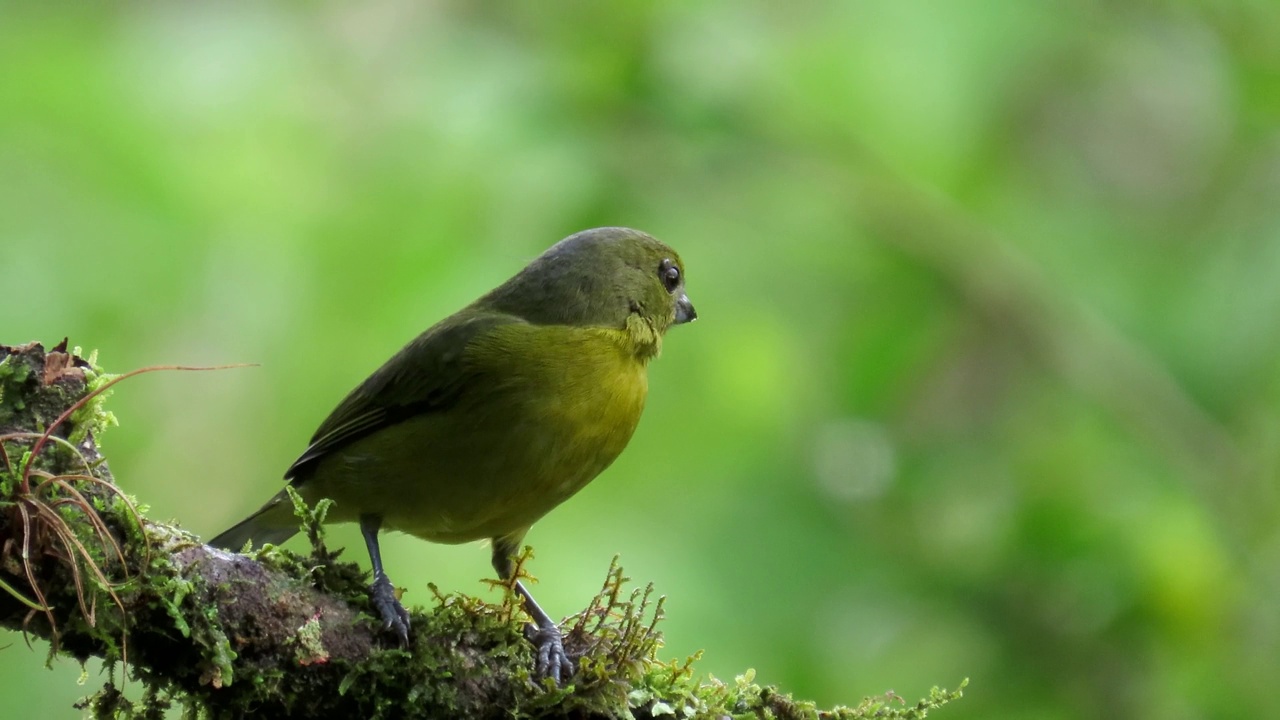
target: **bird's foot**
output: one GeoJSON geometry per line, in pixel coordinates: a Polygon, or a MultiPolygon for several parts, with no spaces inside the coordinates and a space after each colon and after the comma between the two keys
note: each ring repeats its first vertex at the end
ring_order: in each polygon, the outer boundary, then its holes
{"type": "Polygon", "coordinates": [[[385,627],[393,632],[404,646],[408,646],[409,638],[410,616],[396,596],[395,588],[385,574],[380,572],[375,574],[374,580],[369,590],[372,603],[379,613],[385,627]]]}
{"type": "Polygon", "coordinates": [[[563,686],[568,683],[575,670],[574,665],[565,652],[560,631],[553,623],[538,625],[530,623],[525,626],[525,636],[537,649],[536,675],[541,678],[551,678],[557,686],[563,686]]]}

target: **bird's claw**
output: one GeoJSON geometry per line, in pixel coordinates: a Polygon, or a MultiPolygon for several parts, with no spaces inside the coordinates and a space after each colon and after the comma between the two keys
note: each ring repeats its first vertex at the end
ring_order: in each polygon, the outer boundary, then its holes
{"type": "Polygon", "coordinates": [[[537,649],[536,674],[539,678],[550,678],[558,686],[566,685],[575,671],[575,666],[565,652],[561,633],[555,625],[542,626],[531,624],[525,626],[525,636],[537,649]]]}
{"type": "Polygon", "coordinates": [[[410,615],[396,597],[395,588],[385,574],[377,573],[369,590],[372,603],[380,615],[386,629],[391,630],[397,637],[403,646],[407,646],[409,641],[410,615]]]}

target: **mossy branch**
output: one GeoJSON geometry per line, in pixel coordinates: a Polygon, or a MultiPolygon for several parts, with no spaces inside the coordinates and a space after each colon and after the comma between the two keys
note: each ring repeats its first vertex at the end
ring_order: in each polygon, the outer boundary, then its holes
{"type": "Polygon", "coordinates": [[[570,687],[558,688],[531,678],[531,648],[521,633],[524,619],[511,592],[497,605],[458,595],[436,595],[434,608],[413,610],[413,645],[399,649],[372,618],[363,573],[325,548],[320,524],[326,507],[298,509],[313,548],[309,557],[270,547],[249,557],[210,548],[185,531],[146,518],[143,509],[116,487],[94,438],[114,420],[102,407],[111,378],[67,349],[65,342],[47,352],[38,344],[0,348],[0,625],[50,642],[50,657],[101,658],[112,668],[112,681],[83,703],[95,717],[159,717],[175,701],[197,717],[519,718],[524,717],[626,718],[673,717],[817,718],[920,717],[961,694],[939,691],[911,706],[891,695],[866,699],[857,707],[823,711],[753,682],[750,671],[730,683],[695,676],[694,659],[659,662],[661,603],[650,587],[629,591],[617,562],[608,571],[601,593],[565,626],[565,645],[580,667],[570,687]],[[116,676],[140,683],[131,701],[116,687],[116,676]]]}

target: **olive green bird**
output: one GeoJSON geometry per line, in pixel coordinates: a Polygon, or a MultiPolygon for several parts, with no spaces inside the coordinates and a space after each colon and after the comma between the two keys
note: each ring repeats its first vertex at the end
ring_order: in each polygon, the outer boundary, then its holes
{"type": "MultiPolygon", "coordinates": [[[[378,531],[386,527],[442,544],[491,539],[493,566],[502,579],[512,578],[515,555],[531,525],[594,479],[622,452],[638,424],[647,394],[647,364],[660,353],[664,334],[673,325],[694,320],[697,315],[685,292],[683,262],[674,250],[645,233],[625,228],[598,228],[577,233],[557,243],[505,283],[416,337],[342,400],[314,434],[310,445],[284,475],[307,503],[332,498],[328,522],[358,521],[373,564],[371,599],[386,626],[408,643],[409,615],[398,600],[380,558],[378,531]]],[[[298,532],[292,504],[283,490],[250,517],[211,540],[211,545],[238,551],[246,544],[280,543],[298,532]]],[[[515,586],[537,628],[531,634],[538,651],[537,672],[562,683],[573,672],[557,627],[519,581],[515,586]]]]}

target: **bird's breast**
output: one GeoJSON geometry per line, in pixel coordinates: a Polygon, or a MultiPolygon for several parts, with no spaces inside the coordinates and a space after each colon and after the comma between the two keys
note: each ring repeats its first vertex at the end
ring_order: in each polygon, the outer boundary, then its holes
{"type": "Polygon", "coordinates": [[[512,457],[521,457],[521,468],[509,467],[498,475],[519,476],[511,485],[523,488],[509,498],[515,503],[527,502],[539,511],[539,516],[581,489],[617,458],[632,437],[642,413],[647,395],[647,373],[644,363],[620,351],[614,342],[582,342],[567,345],[564,363],[545,368],[541,377],[529,377],[522,405],[525,412],[512,419],[513,438],[526,437],[532,440],[526,447],[512,448],[512,457]]]}
{"type": "Polygon", "coordinates": [[[589,483],[618,457],[635,431],[647,397],[647,366],[605,330],[553,332],[530,345],[527,337],[483,347],[474,362],[474,377],[455,405],[442,412],[423,414],[382,430],[339,451],[318,470],[315,489],[338,501],[331,515],[335,520],[354,519],[353,513],[375,512],[384,516],[384,526],[438,542],[461,542],[501,536],[527,527],[589,483]]]}

